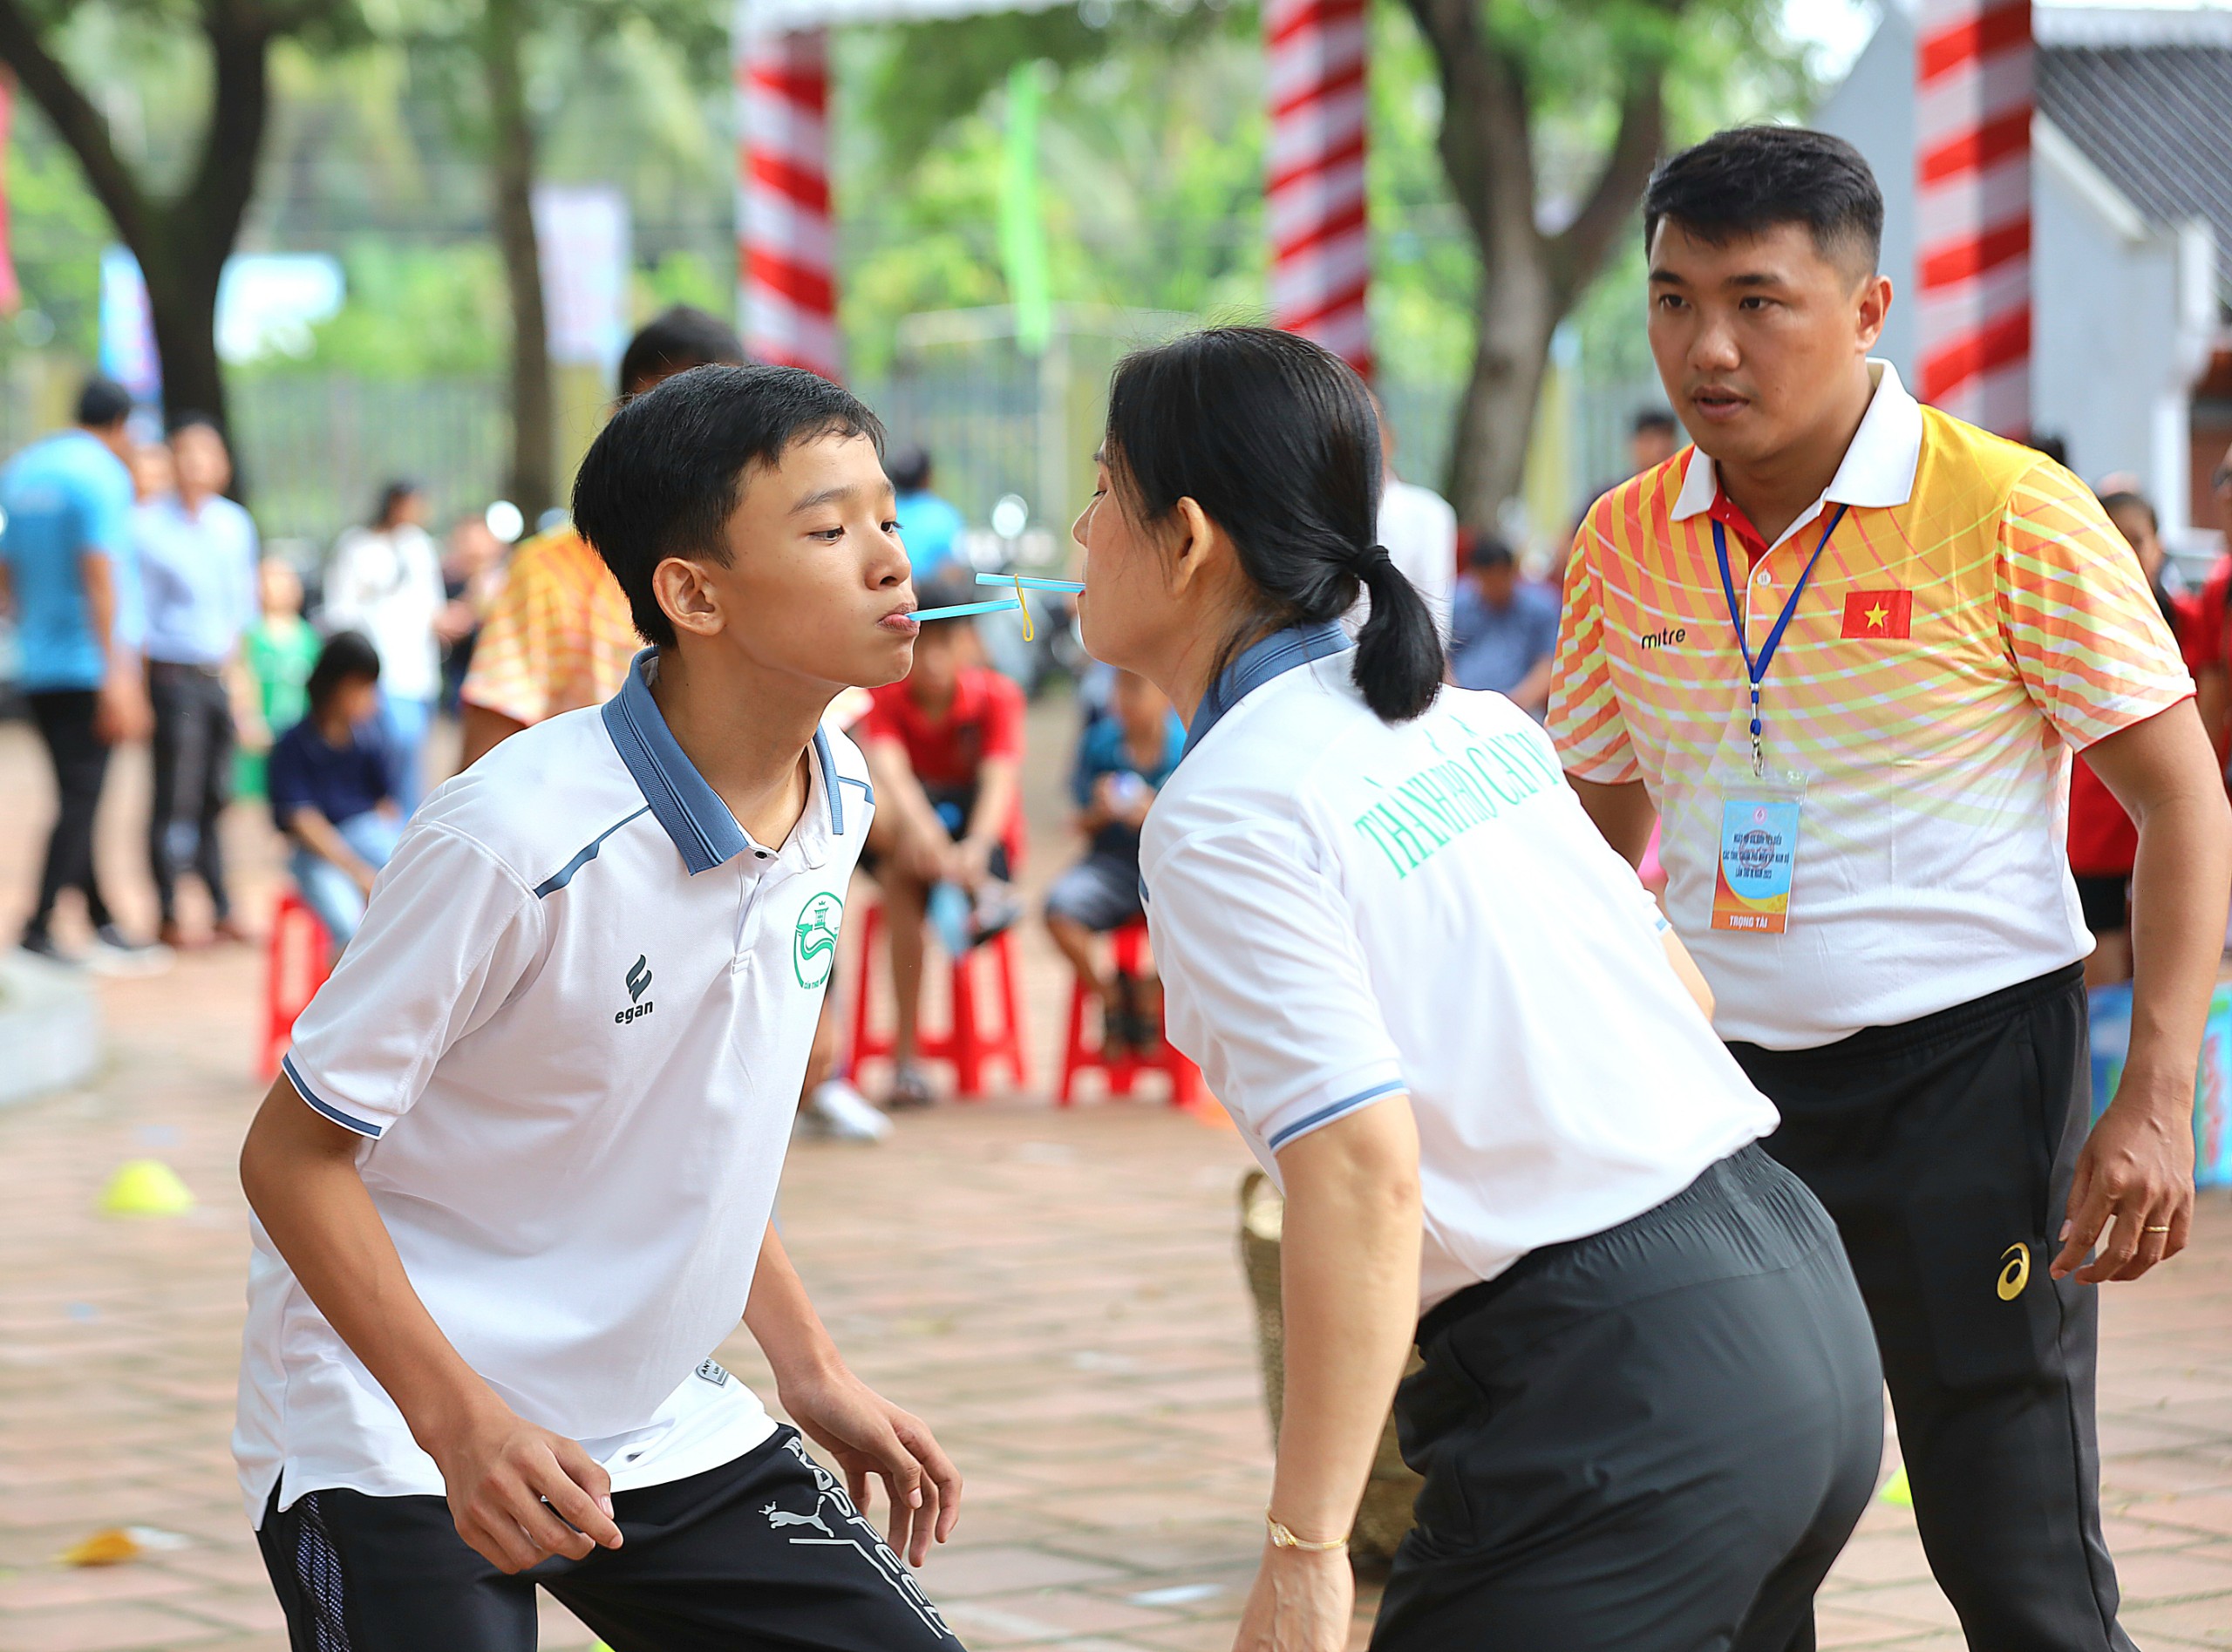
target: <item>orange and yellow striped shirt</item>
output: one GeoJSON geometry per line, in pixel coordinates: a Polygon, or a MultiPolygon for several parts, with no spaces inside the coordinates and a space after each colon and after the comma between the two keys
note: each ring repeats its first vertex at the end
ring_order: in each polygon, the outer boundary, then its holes
{"type": "Polygon", "coordinates": [[[643,645],[631,622],[628,601],[597,553],[568,524],[527,540],[514,552],[506,582],[480,631],[461,699],[530,725],[561,712],[601,704],[619,692],[635,653],[643,645]]]}
{"type": "Polygon", "coordinates": [[[1603,784],[1642,780],[1661,814],[1667,914],[1714,988],[1722,1036],[1782,1049],[1815,1047],[1868,1026],[1907,1022],[2065,966],[2091,950],[2064,855],[2069,752],[2170,707],[2194,688],[2132,550],[2078,478],[2038,453],[1914,403],[1887,364],[1872,364],[1880,377],[1868,415],[1825,499],[1746,572],[1743,545],[1729,535],[1730,569],[1755,658],[1838,504],[1845,506],[1761,688],[1766,772],[1807,782],[1786,933],[1766,935],[1711,928],[1724,797],[1745,795],[1752,778],[1747,680],[1714,551],[1711,508],[1718,491],[1710,459],[1691,448],[1605,495],[1586,517],[1570,560],[1548,723],[1569,774],[1603,784]]]}

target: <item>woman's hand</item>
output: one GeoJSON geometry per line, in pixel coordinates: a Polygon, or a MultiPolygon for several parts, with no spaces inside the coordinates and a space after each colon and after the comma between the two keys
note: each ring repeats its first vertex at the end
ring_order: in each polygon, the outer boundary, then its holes
{"type": "Polygon", "coordinates": [[[1318,1552],[1275,1547],[1267,1541],[1234,1645],[1235,1652],[1344,1652],[1350,1638],[1355,1593],[1352,1570],[1346,1552],[1318,1552]]]}
{"type": "Polygon", "coordinates": [[[891,1506],[888,1540],[891,1548],[917,1567],[926,1560],[932,1539],[944,1543],[956,1521],[963,1487],[961,1476],[924,1424],[878,1395],[841,1365],[833,1371],[779,1383],[779,1397],[785,1411],[803,1431],[837,1458],[854,1506],[866,1513],[869,1476],[881,1479],[891,1506]]]}

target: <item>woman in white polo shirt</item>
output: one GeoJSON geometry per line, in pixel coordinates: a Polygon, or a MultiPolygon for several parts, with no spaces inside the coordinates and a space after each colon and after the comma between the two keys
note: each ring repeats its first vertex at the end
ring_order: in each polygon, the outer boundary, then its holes
{"type": "Polygon", "coordinates": [[[1590,829],[1541,730],[1501,697],[1439,689],[1442,656],[1427,612],[1372,540],[1380,463],[1365,388],[1337,357],[1290,334],[1235,328],[1198,334],[1126,359],[1113,379],[1099,493],[1075,529],[1086,554],[1084,640],[1096,656],[1159,683],[1190,722],[1189,749],[1147,820],[1141,861],[1172,1039],[1198,1063],[1285,1195],[1285,1399],[1263,1560],[1237,1642],[1252,1652],[1330,1652],[1345,1645],[1352,1587],[1342,1547],[1413,1337],[1426,1362],[1394,1398],[1405,1455],[1426,1481],[1386,1590],[1374,1649],[1766,1652],[1810,1642],[1811,1597],[1871,1493],[1881,1451],[1880,1371],[1866,1316],[1830,1222],[1805,1189],[1753,1145],[1777,1120],[1709,1030],[1702,983],[1627,866],[1590,829]],[[1353,649],[1337,624],[1363,586],[1372,614],[1353,649]]]}

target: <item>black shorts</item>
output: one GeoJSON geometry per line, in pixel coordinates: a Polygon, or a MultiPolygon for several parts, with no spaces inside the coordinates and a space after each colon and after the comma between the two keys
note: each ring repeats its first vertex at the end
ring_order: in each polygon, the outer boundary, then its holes
{"type": "Polygon", "coordinates": [[[1143,916],[1137,853],[1127,854],[1096,850],[1058,877],[1046,895],[1045,912],[1049,918],[1066,918],[1095,933],[1110,933],[1143,916]]]}
{"type": "Polygon", "coordinates": [[[346,1489],[304,1493],[283,1512],[268,1506],[257,1540],[298,1652],[533,1652],[539,1584],[617,1652],[956,1652],[960,1645],[913,1577],[854,1507],[841,1485],[808,1456],[796,1431],[785,1425],[760,1446],[720,1468],[671,1483],[613,1493],[614,1515],[625,1542],[576,1562],[558,1556],[518,1575],[500,1573],[459,1537],[443,1497],[375,1497],[346,1489]]]}
{"type": "Polygon", "coordinates": [[[2130,880],[2127,874],[2106,875],[2075,875],[2074,880],[2086,927],[2095,935],[2120,932],[2128,928],[2127,895],[2130,880]]]}

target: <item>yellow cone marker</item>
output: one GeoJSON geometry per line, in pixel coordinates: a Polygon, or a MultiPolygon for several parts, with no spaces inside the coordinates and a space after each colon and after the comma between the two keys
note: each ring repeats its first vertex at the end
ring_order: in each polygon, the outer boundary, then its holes
{"type": "Polygon", "coordinates": [[[140,1159],[128,1161],[118,1168],[105,1186],[99,1201],[102,1213],[112,1215],[177,1215],[192,1210],[196,1203],[189,1189],[170,1167],[156,1159],[140,1159]]]}
{"type": "Polygon", "coordinates": [[[98,1532],[63,1553],[58,1558],[65,1564],[78,1567],[102,1567],[119,1564],[135,1559],[144,1551],[125,1529],[112,1528],[98,1532]]]}
{"type": "Polygon", "coordinates": [[[1878,1500],[1893,1506],[1909,1509],[1913,1507],[1913,1499],[1907,1470],[1902,1465],[1878,1493],[1878,1500]]]}

